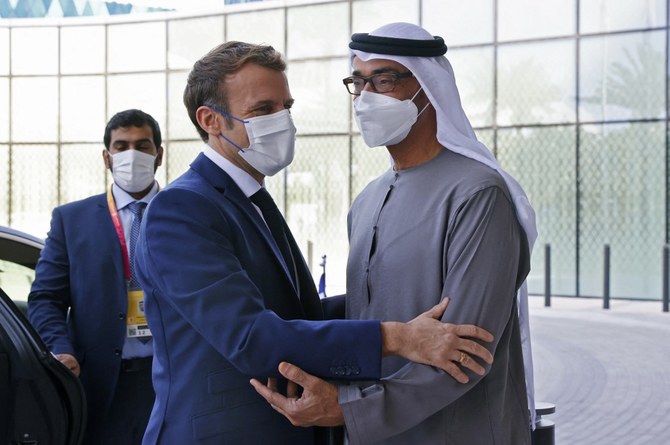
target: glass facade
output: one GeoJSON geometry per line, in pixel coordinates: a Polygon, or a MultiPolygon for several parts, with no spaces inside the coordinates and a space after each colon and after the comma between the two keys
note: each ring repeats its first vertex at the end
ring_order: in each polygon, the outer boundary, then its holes
{"type": "Polygon", "coordinates": [[[155,116],[163,131],[166,156],[157,176],[164,185],[180,175],[203,146],[182,105],[182,91],[192,63],[225,39],[272,44],[287,56],[298,138],[295,162],[285,171],[267,181],[305,253],[311,252],[311,267],[318,278],[320,256],[327,255],[329,295],[344,292],[347,251],[346,216],[352,200],[369,181],[390,166],[386,150],[365,148],[353,122],[350,98],[339,81],[349,73],[347,47],[351,32],[367,32],[389,21],[411,21],[446,39],[463,103],[479,138],[489,146],[501,163],[524,186],[537,213],[538,233],[529,280],[530,293],[544,292],[546,244],[551,246],[551,289],[556,295],[601,296],[603,291],[603,250],[609,244],[611,253],[611,293],[613,297],[660,299],[662,251],[669,235],[668,138],[668,0],[470,0],[342,0],[318,1],[290,0],[281,3],[259,2],[198,14],[163,13],[154,15],[30,20],[0,20],[0,223],[45,237],[52,207],[100,192],[112,181],[101,160],[103,127],[112,114],[126,108],[140,108],[155,116]]]}

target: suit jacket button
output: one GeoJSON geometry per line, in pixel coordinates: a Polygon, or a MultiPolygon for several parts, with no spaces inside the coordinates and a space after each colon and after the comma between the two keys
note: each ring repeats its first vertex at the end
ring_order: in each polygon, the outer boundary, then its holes
{"type": "Polygon", "coordinates": [[[121,356],[121,352],[122,352],[121,350],[117,348],[117,349],[114,350],[114,355],[117,356],[121,356]]]}
{"type": "Polygon", "coordinates": [[[125,314],[123,313],[119,313],[119,319],[123,320],[124,318],[125,320],[125,314]]]}
{"type": "Polygon", "coordinates": [[[360,369],[359,367],[354,365],[353,367],[352,365],[352,374],[355,375],[359,375],[360,373],[360,369]]]}

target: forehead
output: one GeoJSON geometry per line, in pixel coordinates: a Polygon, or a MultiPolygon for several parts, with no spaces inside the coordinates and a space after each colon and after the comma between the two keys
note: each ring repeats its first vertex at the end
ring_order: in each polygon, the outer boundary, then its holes
{"type": "Polygon", "coordinates": [[[291,99],[288,83],[285,73],[251,63],[248,63],[237,71],[226,76],[225,81],[226,93],[229,107],[233,110],[243,108],[250,107],[259,102],[282,104],[291,99]]]}
{"type": "Polygon", "coordinates": [[[146,124],[141,127],[132,126],[126,127],[120,127],[111,131],[110,137],[111,143],[119,141],[135,141],[144,139],[148,139],[153,141],[153,133],[151,128],[146,124]]]}
{"type": "Polygon", "coordinates": [[[386,70],[390,71],[403,72],[409,71],[401,63],[386,59],[372,59],[367,61],[363,61],[355,56],[352,62],[352,67],[353,71],[363,76],[372,74],[386,70]]]}

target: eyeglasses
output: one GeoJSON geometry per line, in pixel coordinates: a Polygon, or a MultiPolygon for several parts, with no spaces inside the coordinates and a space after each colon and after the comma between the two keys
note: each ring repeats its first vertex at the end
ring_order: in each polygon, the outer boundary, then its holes
{"type": "Polygon", "coordinates": [[[349,93],[353,95],[360,95],[365,87],[366,83],[370,82],[377,93],[386,93],[394,90],[396,83],[399,79],[408,78],[413,76],[413,72],[405,72],[403,73],[380,73],[365,77],[357,76],[351,76],[343,79],[343,82],[349,93]]]}

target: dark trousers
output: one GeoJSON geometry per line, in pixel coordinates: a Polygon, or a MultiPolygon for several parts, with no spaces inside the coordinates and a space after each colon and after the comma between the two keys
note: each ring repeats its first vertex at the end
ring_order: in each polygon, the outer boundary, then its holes
{"type": "Polygon", "coordinates": [[[149,419],[155,396],[152,385],[150,363],[147,367],[140,362],[139,367],[136,362],[130,366],[123,366],[119,376],[115,394],[108,412],[104,418],[103,423],[99,425],[88,425],[83,445],[140,445],[149,419]]]}

